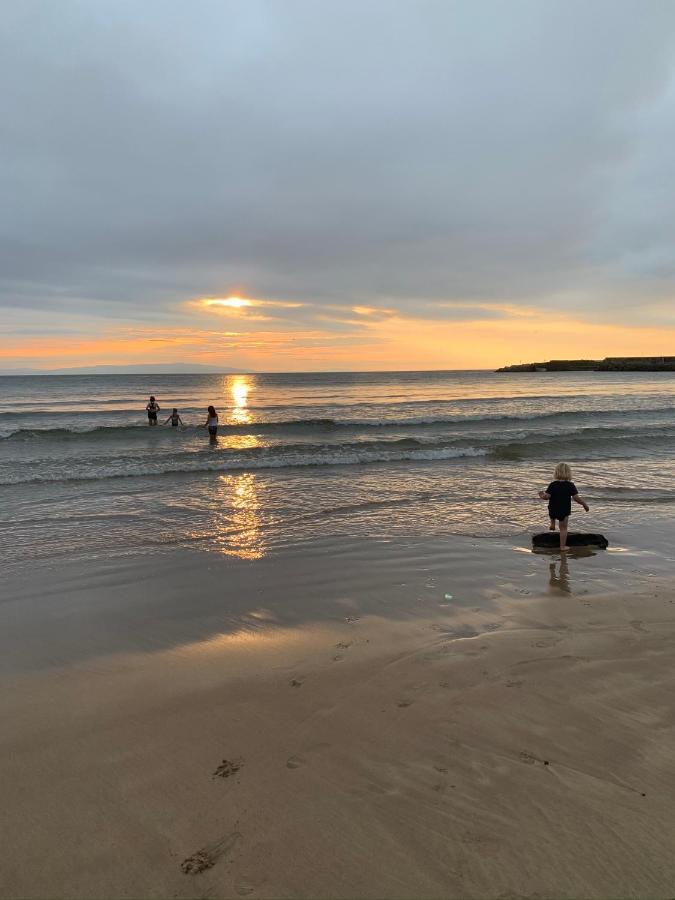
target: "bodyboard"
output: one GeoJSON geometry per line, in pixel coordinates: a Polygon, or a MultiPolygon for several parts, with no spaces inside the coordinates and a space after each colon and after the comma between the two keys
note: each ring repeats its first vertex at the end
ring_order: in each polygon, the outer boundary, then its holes
{"type": "MultiPolygon", "coordinates": [[[[609,543],[604,535],[595,533],[568,532],[567,539],[567,546],[587,546],[598,547],[604,549],[608,547],[609,543]]],[[[549,531],[533,535],[532,540],[533,547],[554,549],[560,547],[560,539],[559,532],[555,531],[549,531]]]]}

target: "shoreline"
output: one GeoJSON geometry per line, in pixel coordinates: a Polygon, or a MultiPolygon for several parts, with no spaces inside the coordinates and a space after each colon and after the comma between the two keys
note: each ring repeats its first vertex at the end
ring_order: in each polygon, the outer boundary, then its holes
{"type": "Polygon", "coordinates": [[[124,653],[150,653],[225,634],[280,628],[313,628],[342,622],[346,615],[377,615],[394,621],[456,614],[458,609],[498,610],[503,603],[525,597],[542,598],[559,593],[578,596],[616,591],[640,592],[655,578],[668,577],[673,561],[670,538],[659,523],[649,531],[632,526],[612,535],[609,549],[578,547],[562,556],[557,549],[532,549],[530,533],[493,537],[456,534],[362,539],[336,534],[299,542],[258,555],[245,542],[241,553],[158,545],[119,555],[99,553],[91,558],[54,556],[7,568],[3,578],[4,602],[0,606],[0,673],[10,676],[17,672],[68,667],[83,661],[124,653]]]}
{"type": "Polygon", "coordinates": [[[173,565],[148,572],[148,558],[73,566],[46,566],[13,582],[1,608],[3,642],[17,647],[4,661],[3,721],[9,723],[0,746],[0,764],[7,787],[2,813],[6,845],[1,897],[521,897],[671,896],[675,869],[672,859],[675,728],[671,706],[675,595],[669,581],[644,570],[622,594],[584,576],[597,559],[570,559],[570,582],[540,580],[556,559],[472,545],[472,541],[322,544],[266,560],[239,561],[208,554],[177,554],[173,565]]]}

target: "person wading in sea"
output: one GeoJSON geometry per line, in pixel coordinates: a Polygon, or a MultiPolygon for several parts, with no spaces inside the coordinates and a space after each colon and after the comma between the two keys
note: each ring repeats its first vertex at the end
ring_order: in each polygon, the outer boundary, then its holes
{"type": "Polygon", "coordinates": [[[154,396],[150,396],[149,402],[146,406],[146,408],[148,419],[148,423],[151,427],[157,425],[157,419],[159,410],[160,412],[160,407],[156,400],[154,396]]]}
{"type": "Polygon", "coordinates": [[[207,428],[210,436],[210,442],[213,443],[217,441],[218,421],[218,415],[215,409],[212,405],[209,405],[207,419],[203,426],[203,427],[207,428]]]}
{"type": "Polygon", "coordinates": [[[166,419],[162,424],[166,425],[170,420],[172,427],[185,426],[178,412],[177,408],[173,408],[172,412],[166,419]]]}

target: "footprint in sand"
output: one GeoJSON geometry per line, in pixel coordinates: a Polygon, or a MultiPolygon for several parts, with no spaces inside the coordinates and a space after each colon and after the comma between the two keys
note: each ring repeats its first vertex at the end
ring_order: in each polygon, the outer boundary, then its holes
{"type": "Polygon", "coordinates": [[[223,759],[212,775],[213,778],[219,777],[222,778],[227,778],[237,773],[242,767],[245,761],[241,758],[231,760],[223,759]]]}
{"type": "Polygon", "coordinates": [[[544,648],[551,647],[561,642],[562,638],[554,638],[545,638],[535,642],[531,645],[538,648],[544,648]]]}
{"type": "Polygon", "coordinates": [[[236,893],[240,896],[247,896],[259,889],[259,888],[262,883],[256,880],[248,878],[241,878],[235,881],[234,885],[236,893]]]}
{"type": "Polygon", "coordinates": [[[352,642],[345,642],[341,641],[341,642],[336,643],[335,648],[341,650],[345,650],[349,648],[352,644],[352,642]]]}
{"type": "Polygon", "coordinates": [[[514,679],[510,679],[505,682],[505,686],[511,688],[520,688],[524,684],[524,680],[514,679]]]}
{"type": "MultiPolygon", "coordinates": [[[[432,788],[434,791],[440,794],[444,794],[447,790],[447,781],[444,780],[432,786],[432,788]]],[[[434,765],[433,768],[435,771],[444,776],[448,774],[448,769],[444,766],[434,765]]]]}
{"type": "Polygon", "coordinates": [[[499,851],[500,845],[498,840],[488,835],[485,835],[474,832],[467,831],[462,834],[461,838],[462,842],[466,845],[472,846],[476,851],[482,855],[493,855],[499,851]]]}
{"type": "Polygon", "coordinates": [[[186,858],[181,864],[182,871],[186,874],[196,875],[214,866],[219,860],[223,856],[233,849],[242,836],[238,831],[233,833],[220,839],[212,844],[205,847],[186,858]]]}
{"type": "Polygon", "coordinates": [[[633,620],[629,623],[634,630],[645,633],[649,633],[647,629],[643,627],[641,620],[633,620]]]}
{"type": "Polygon", "coordinates": [[[360,617],[356,615],[351,615],[346,617],[345,616],[345,621],[350,624],[354,623],[358,621],[359,621],[360,617]]]}
{"type": "Polygon", "coordinates": [[[303,681],[298,679],[293,678],[289,683],[289,685],[293,687],[298,688],[303,685],[303,681]]]}
{"type": "Polygon", "coordinates": [[[215,861],[207,851],[199,851],[184,860],[181,864],[182,871],[186,874],[198,874],[215,865],[215,861]]]}
{"type": "Polygon", "coordinates": [[[498,895],[496,900],[541,900],[542,894],[536,893],[525,895],[517,893],[512,893],[507,891],[498,895]]]}
{"type": "Polygon", "coordinates": [[[288,758],[286,763],[286,767],[290,769],[296,769],[304,765],[306,762],[305,758],[299,755],[295,755],[288,758]]]}
{"type": "Polygon", "coordinates": [[[549,761],[538,757],[525,751],[520,751],[519,758],[521,762],[531,765],[538,763],[548,766],[550,765],[549,761]]]}
{"type": "Polygon", "coordinates": [[[412,700],[402,700],[397,702],[397,706],[400,708],[405,708],[411,706],[413,702],[412,700]]]}
{"type": "Polygon", "coordinates": [[[344,656],[340,654],[338,654],[332,657],[333,661],[340,661],[344,659],[344,656]]]}

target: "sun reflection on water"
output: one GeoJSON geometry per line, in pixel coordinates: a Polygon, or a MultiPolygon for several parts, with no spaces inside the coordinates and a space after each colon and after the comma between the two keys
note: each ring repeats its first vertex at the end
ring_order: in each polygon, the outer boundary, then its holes
{"type": "Polygon", "coordinates": [[[226,509],[229,505],[228,512],[217,512],[214,518],[214,529],[213,540],[219,551],[227,555],[233,555],[243,559],[260,559],[265,555],[265,549],[259,512],[260,506],[257,491],[256,476],[253,472],[234,475],[220,475],[218,494],[226,509]]]}
{"type": "Polygon", "coordinates": [[[220,440],[220,449],[231,450],[247,450],[261,446],[262,442],[254,435],[249,434],[245,435],[236,435],[228,435],[223,439],[220,440]]]}
{"type": "Polygon", "coordinates": [[[237,375],[228,380],[227,387],[231,396],[232,408],[230,418],[231,423],[237,425],[246,425],[251,424],[253,420],[250,412],[248,408],[248,396],[253,386],[252,379],[246,375],[237,375]]]}
{"type": "Polygon", "coordinates": [[[239,557],[249,559],[260,559],[265,553],[259,513],[259,502],[256,487],[256,476],[252,473],[244,473],[240,475],[231,476],[234,488],[233,503],[233,525],[238,529],[234,534],[232,540],[233,552],[239,557]]]}
{"type": "MultiPolygon", "coordinates": [[[[225,381],[224,386],[225,394],[229,394],[231,407],[227,423],[232,426],[245,426],[253,424],[253,417],[248,407],[248,396],[254,385],[254,379],[246,375],[229,376],[225,381]]],[[[220,442],[220,449],[239,451],[249,450],[264,445],[262,441],[254,434],[228,434],[226,430],[220,442]]]]}

